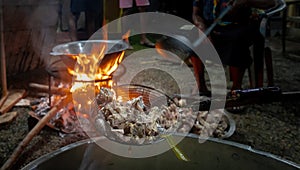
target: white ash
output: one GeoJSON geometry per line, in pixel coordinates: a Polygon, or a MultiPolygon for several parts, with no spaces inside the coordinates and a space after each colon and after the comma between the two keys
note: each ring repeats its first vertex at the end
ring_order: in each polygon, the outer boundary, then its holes
{"type": "Polygon", "coordinates": [[[218,110],[214,110],[210,111],[210,113],[207,111],[200,111],[199,110],[198,115],[192,130],[191,132],[199,135],[203,134],[207,134],[210,136],[218,138],[222,138],[227,135],[226,134],[228,130],[229,126],[229,121],[228,119],[223,113],[220,109],[216,109],[218,110]]]}
{"type": "MultiPolygon", "coordinates": [[[[72,102],[71,102],[59,110],[58,111],[54,117],[50,120],[48,124],[52,127],[65,133],[69,133],[82,132],[82,127],[81,129],[82,119],[81,121],[81,125],[78,119],[79,118],[84,119],[83,117],[76,113],[74,106],[72,102]]],[[[40,119],[47,114],[51,110],[51,106],[49,106],[49,99],[48,97],[44,97],[37,100],[34,100],[31,104],[33,110],[35,115],[35,118],[40,119]]],[[[52,105],[54,105],[59,101],[62,96],[58,95],[54,95],[51,97],[51,101],[52,105]]]]}
{"type": "Polygon", "coordinates": [[[107,88],[101,88],[99,93],[96,97],[97,104],[100,106],[104,106],[105,104],[113,101],[116,100],[115,97],[116,96],[114,91],[107,88]]]}
{"type": "MultiPolygon", "coordinates": [[[[224,116],[223,112],[219,110],[207,111],[193,111],[192,108],[188,107],[184,99],[174,99],[174,103],[169,104],[168,106],[164,105],[160,106],[146,107],[142,96],[137,97],[127,101],[123,101],[122,97],[110,96],[104,97],[97,97],[97,100],[102,99],[109,99],[109,101],[97,101],[97,103],[107,103],[104,105],[98,105],[100,109],[96,117],[95,124],[98,130],[102,131],[104,135],[111,137],[111,138],[121,140],[121,142],[131,142],[141,144],[149,142],[153,142],[153,140],[159,139],[161,134],[178,132],[181,133],[194,133],[199,135],[203,134],[207,134],[210,136],[221,138],[225,136],[229,126],[229,122],[226,116],[224,116]]],[[[116,95],[114,92],[108,93],[104,94],[116,95]]],[[[99,94],[103,96],[103,93],[99,94]]]]}
{"type": "MultiPolygon", "coordinates": [[[[143,143],[148,141],[150,142],[154,140],[158,137],[160,133],[175,132],[179,121],[178,120],[182,110],[173,103],[168,106],[160,106],[162,107],[155,106],[148,109],[144,103],[142,95],[127,101],[123,101],[119,96],[118,100],[114,100],[110,102],[105,101],[97,101],[97,103],[106,103],[99,111],[95,122],[97,127],[102,131],[105,129],[105,135],[111,134],[112,135],[122,139],[123,142],[128,141],[126,142],[143,143]],[[105,126],[105,121],[110,127],[105,126]]],[[[98,100],[102,97],[97,97],[98,100]]],[[[107,97],[110,98],[116,98],[114,97],[107,97]]]]}
{"type": "Polygon", "coordinates": [[[46,115],[51,108],[49,105],[49,98],[45,97],[42,97],[44,98],[40,98],[39,100],[33,102],[32,104],[35,104],[36,107],[35,112],[37,116],[42,117],[46,115]]]}

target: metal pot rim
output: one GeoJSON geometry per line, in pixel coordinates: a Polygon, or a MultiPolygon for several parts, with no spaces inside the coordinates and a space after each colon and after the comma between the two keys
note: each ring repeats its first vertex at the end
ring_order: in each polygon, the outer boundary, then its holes
{"type": "MultiPolygon", "coordinates": [[[[252,148],[251,146],[231,141],[221,139],[217,138],[207,138],[209,139],[205,139],[205,140],[216,143],[223,144],[235,147],[244,150],[246,150],[252,153],[267,157],[286,164],[295,168],[300,169],[300,165],[293,162],[285,159],[273,154],[266,152],[257,150],[252,148]]],[[[103,137],[97,137],[83,140],[70,144],[50,153],[46,154],[43,156],[31,162],[24,167],[23,166],[22,170],[33,169],[43,162],[48,160],[53,157],[65,151],[67,151],[84,144],[89,144],[94,143],[94,141],[107,139],[106,138],[102,136],[103,137]]],[[[191,134],[185,135],[180,133],[176,133],[172,135],[179,136],[183,136],[196,139],[199,139],[199,136],[195,134],[191,134]]]]}
{"type": "Polygon", "coordinates": [[[80,41],[75,41],[61,44],[57,45],[56,46],[52,48],[52,52],[50,52],[50,55],[54,56],[67,55],[75,55],[79,53],[69,53],[65,51],[69,48],[69,47],[73,45],[79,46],[81,45],[84,49],[84,46],[88,43],[92,44],[93,43],[95,44],[100,43],[98,44],[104,43],[118,45],[119,48],[111,48],[114,46],[108,47],[106,54],[109,54],[126,50],[128,48],[128,44],[122,40],[84,40],[80,41]]]}

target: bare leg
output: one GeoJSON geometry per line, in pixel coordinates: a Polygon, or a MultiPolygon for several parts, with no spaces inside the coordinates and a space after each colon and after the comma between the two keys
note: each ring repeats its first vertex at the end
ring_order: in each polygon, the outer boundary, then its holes
{"type": "Polygon", "coordinates": [[[268,86],[274,86],[273,70],[272,61],[272,53],[270,47],[266,47],[268,48],[265,48],[265,57],[264,55],[266,66],[267,74],[268,86]]]}
{"type": "Polygon", "coordinates": [[[85,21],[87,36],[89,37],[93,35],[93,34],[96,30],[95,20],[96,20],[95,12],[91,11],[86,11],[85,14],[85,21]]]}
{"type": "Polygon", "coordinates": [[[242,87],[242,82],[243,78],[246,68],[233,67],[231,66],[228,68],[230,69],[230,73],[231,79],[233,82],[233,84],[231,90],[235,90],[243,88],[242,87]]]}
{"type": "MultiPolygon", "coordinates": [[[[155,47],[155,44],[150,41],[147,37],[146,34],[141,34],[141,36],[140,43],[146,45],[150,47],[155,47]]],[[[145,19],[147,18],[140,18],[141,26],[141,30],[144,30],[145,24],[145,19]]],[[[138,7],[139,12],[146,12],[146,7],[138,7]]]]}
{"type": "MultiPolygon", "coordinates": [[[[227,97],[236,97],[236,93],[233,93],[234,90],[238,90],[242,88],[242,82],[243,78],[246,68],[233,67],[231,66],[228,68],[230,69],[230,73],[231,79],[233,82],[233,84],[231,88],[231,92],[229,96],[227,97]]],[[[232,113],[239,113],[243,111],[244,109],[244,107],[242,106],[237,106],[235,107],[227,107],[226,110],[232,113]]]]}
{"type": "MultiPolygon", "coordinates": [[[[131,30],[128,28],[129,23],[128,25],[128,22],[126,18],[123,18],[122,21],[122,29],[123,33],[126,33],[124,34],[123,35],[123,39],[129,46],[128,50],[129,49],[133,49],[134,48],[130,45],[129,36],[131,35],[127,34],[129,35],[126,34],[131,30]],[[125,35],[127,36],[124,36],[125,35]]],[[[130,14],[132,9],[128,8],[124,9],[126,8],[123,9],[122,17],[130,14]]]]}
{"type": "Polygon", "coordinates": [[[78,40],[77,33],[77,26],[78,16],[70,12],[69,15],[69,32],[71,40],[71,41],[75,41],[78,40]]]}
{"type": "Polygon", "coordinates": [[[192,56],[191,58],[191,62],[193,66],[195,78],[196,78],[197,83],[199,91],[199,93],[206,93],[210,91],[207,88],[204,76],[204,65],[201,60],[197,57],[196,56],[192,56]]]}
{"type": "Polygon", "coordinates": [[[258,34],[254,42],[253,47],[253,56],[254,62],[255,80],[255,86],[257,87],[261,87],[263,86],[264,72],[264,37],[258,34]]]}

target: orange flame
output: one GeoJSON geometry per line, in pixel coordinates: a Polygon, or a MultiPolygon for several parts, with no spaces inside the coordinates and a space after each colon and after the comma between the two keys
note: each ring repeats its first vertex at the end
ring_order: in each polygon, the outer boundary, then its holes
{"type": "Polygon", "coordinates": [[[123,40],[128,41],[128,39],[130,36],[130,30],[126,32],[122,37],[123,40]]]}
{"type": "MultiPolygon", "coordinates": [[[[119,64],[123,61],[124,57],[125,51],[112,53],[113,54],[107,54],[107,43],[104,42],[100,44],[92,44],[91,51],[86,54],[80,54],[71,56],[76,62],[75,66],[67,68],[68,73],[73,76],[73,83],[70,91],[72,94],[74,107],[77,109],[75,113],[81,113],[82,117],[86,118],[89,116],[84,113],[89,113],[91,107],[93,107],[93,101],[95,98],[95,94],[99,93],[100,87],[112,87],[113,81],[111,80],[113,72],[118,68],[119,64]]],[[[107,26],[103,26],[103,39],[107,41],[108,36],[107,31],[107,26]]]]}
{"type": "MultiPolygon", "coordinates": [[[[107,43],[103,43],[99,44],[92,44],[92,46],[90,54],[80,54],[72,57],[76,58],[77,65],[75,65],[74,70],[68,67],[68,72],[73,76],[75,80],[73,85],[71,89],[71,93],[81,88],[85,88],[87,86],[86,83],[94,83],[94,86],[100,88],[101,84],[101,80],[106,80],[111,79],[111,75],[118,67],[118,66],[122,61],[124,57],[124,50],[120,53],[110,54],[106,54],[107,48],[107,43]],[[99,82],[100,83],[95,83],[95,81],[99,82]]],[[[108,39],[108,29],[106,23],[102,28],[103,37],[104,41],[108,39]]],[[[105,82],[105,86],[111,87],[112,82],[105,82]]],[[[130,32],[128,32],[128,37],[130,32]]]]}
{"type": "MultiPolygon", "coordinates": [[[[99,51],[99,55],[98,56],[93,54],[91,55],[81,54],[77,56],[75,56],[76,58],[77,64],[74,68],[74,70],[70,68],[68,68],[68,72],[72,75],[74,76],[74,83],[70,91],[73,92],[77,90],[77,89],[84,88],[86,87],[86,83],[92,83],[98,80],[104,80],[109,79],[111,78],[111,74],[117,69],[119,65],[122,61],[124,57],[125,52],[123,51],[119,54],[110,54],[104,57],[105,53],[105,46],[103,46],[100,50],[100,51],[95,48],[95,51],[99,51]],[[98,58],[102,58],[99,65],[99,63],[98,58]]],[[[105,85],[111,87],[113,82],[109,82],[105,85]]],[[[101,83],[95,83],[95,86],[99,88],[101,85],[101,83]]]]}

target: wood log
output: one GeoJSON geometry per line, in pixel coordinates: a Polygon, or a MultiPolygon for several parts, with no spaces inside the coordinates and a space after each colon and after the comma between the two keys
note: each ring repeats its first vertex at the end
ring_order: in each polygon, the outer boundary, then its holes
{"type": "Polygon", "coordinates": [[[70,95],[63,97],[60,101],[42,118],[35,126],[26,136],[19,144],[10,157],[3,165],[1,168],[1,170],[5,170],[10,169],[20,156],[26,147],[30,142],[41,130],[49,121],[52,117],[56,115],[57,111],[59,110],[68,103],[72,101],[70,95]]]}
{"type": "MultiPolygon", "coordinates": [[[[50,87],[51,91],[50,93],[52,94],[56,94],[65,95],[70,93],[70,90],[66,88],[60,88],[52,86],[50,87]]],[[[30,83],[29,86],[30,87],[40,91],[41,92],[48,92],[49,94],[49,86],[47,85],[35,83],[30,83]]]]}
{"type": "Polygon", "coordinates": [[[1,74],[1,79],[2,95],[3,95],[1,100],[0,103],[0,109],[6,100],[8,96],[7,84],[6,71],[6,60],[5,51],[4,38],[3,27],[4,29],[3,22],[3,8],[1,5],[0,14],[0,46],[0,50],[1,50],[0,54],[1,62],[0,60],[1,74]]]}
{"type": "Polygon", "coordinates": [[[6,113],[0,116],[0,125],[12,122],[16,117],[17,116],[17,112],[10,112],[6,113]]]}
{"type": "Polygon", "coordinates": [[[25,96],[26,91],[24,90],[11,90],[7,98],[4,102],[1,108],[0,109],[0,115],[8,111],[21,99],[25,96]]]}
{"type": "Polygon", "coordinates": [[[0,101],[0,108],[1,108],[7,99],[8,97],[8,93],[10,92],[7,92],[7,93],[3,95],[0,101]]]}

